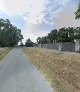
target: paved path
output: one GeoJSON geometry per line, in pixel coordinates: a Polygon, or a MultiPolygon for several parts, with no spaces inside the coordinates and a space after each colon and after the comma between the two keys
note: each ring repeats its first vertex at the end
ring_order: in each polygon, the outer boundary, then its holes
{"type": "Polygon", "coordinates": [[[0,92],[55,92],[50,87],[43,77],[37,69],[30,63],[28,59],[20,48],[14,48],[6,57],[3,61],[4,62],[0,64],[0,92]]]}

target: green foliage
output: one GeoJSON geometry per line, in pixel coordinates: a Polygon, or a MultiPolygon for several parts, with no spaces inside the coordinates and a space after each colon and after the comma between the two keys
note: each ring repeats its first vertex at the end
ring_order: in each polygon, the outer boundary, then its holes
{"type": "Polygon", "coordinates": [[[7,18],[6,20],[0,19],[0,46],[5,46],[3,47],[8,46],[6,47],[12,46],[16,46],[14,45],[19,44],[17,43],[23,39],[23,36],[21,34],[21,29],[19,29],[15,26],[11,24],[9,20],[7,18]]]}
{"type": "Polygon", "coordinates": [[[42,39],[43,38],[39,37],[37,39],[38,44],[41,44],[42,43],[42,39]]]}
{"type": "Polygon", "coordinates": [[[43,38],[39,37],[37,39],[38,44],[47,44],[48,42],[48,37],[46,36],[42,37],[43,38]]]}
{"type": "Polygon", "coordinates": [[[25,46],[28,47],[33,47],[34,44],[30,39],[29,37],[26,41],[25,46]]]}
{"type": "Polygon", "coordinates": [[[53,30],[49,33],[48,34],[47,39],[48,37],[48,42],[51,43],[56,42],[57,32],[57,30],[55,29],[53,30]]]}
{"type": "Polygon", "coordinates": [[[53,30],[49,33],[48,32],[48,36],[40,37],[37,38],[37,43],[40,44],[54,43],[59,42],[74,42],[74,39],[80,39],[80,27],[75,28],[71,27],[66,28],[65,26],[64,28],[62,28],[58,30],[55,29],[53,30]]]}
{"type": "Polygon", "coordinates": [[[73,27],[69,28],[71,27],[65,28],[66,27],[59,29],[57,36],[59,36],[57,38],[57,42],[73,42],[74,40],[74,28],[73,27]]]}
{"type": "Polygon", "coordinates": [[[79,2],[77,10],[75,13],[76,16],[75,19],[79,19],[80,17],[80,2],[79,2]]]}
{"type": "Polygon", "coordinates": [[[75,39],[80,39],[80,27],[77,27],[75,31],[75,39]]]}
{"type": "MultiPolygon", "coordinates": [[[[65,26],[64,28],[62,28],[58,30],[55,29],[53,30],[49,33],[48,34],[47,36],[42,37],[38,37],[37,39],[37,43],[40,44],[54,43],[59,42],[74,42],[75,39],[80,39],[80,27],[75,28],[71,27],[66,28],[65,26]]],[[[75,13],[76,16],[75,19],[79,19],[80,17],[80,0],[79,1],[79,2],[77,10],[75,13]]]]}

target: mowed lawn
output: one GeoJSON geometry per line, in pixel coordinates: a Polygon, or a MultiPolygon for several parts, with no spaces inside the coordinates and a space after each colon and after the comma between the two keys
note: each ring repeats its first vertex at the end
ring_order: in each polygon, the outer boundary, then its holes
{"type": "Polygon", "coordinates": [[[39,48],[23,48],[23,50],[29,58],[34,65],[43,73],[45,78],[49,81],[50,85],[58,91],[56,92],[80,92],[80,55],[79,53],[65,52],[58,51],[54,50],[50,50],[39,48]]]}
{"type": "Polygon", "coordinates": [[[5,47],[7,48],[0,48],[0,60],[4,58],[10,51],[12,48],[5,47]]]}

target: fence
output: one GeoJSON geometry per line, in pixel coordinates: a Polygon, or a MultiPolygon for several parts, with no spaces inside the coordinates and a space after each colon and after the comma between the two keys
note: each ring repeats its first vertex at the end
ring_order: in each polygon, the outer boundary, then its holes
{"type": "Polygon", "coordinates": [[[76,42],[74,43],[70,42],[66,42],[64,43],[58,43],[46,44],[38,44],[34,45],[34,47],[45,48],[49,49],[53,49],[63,51],[67,51],[76,52],[80,52],[80,42],[76,42]]]}

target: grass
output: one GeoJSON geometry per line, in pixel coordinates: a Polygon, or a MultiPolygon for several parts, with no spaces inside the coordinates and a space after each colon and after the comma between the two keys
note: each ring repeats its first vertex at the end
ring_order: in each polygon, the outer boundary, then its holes
{"type": "Polygon", "coordinates": [[[0,48],[0,60],[1,60],[9,53],[12,48],[5,47],[7,48],[0,48]]]}
{"type": "Polygon", "coordinates": [[[80,92],[80,55],[79,53],[65,52],[58,51],[54,50],[50,50],[38,48],[23,48],[23,50],[27,55],[34,65],[43,73],[45,78],[49,81],[50,85],[58,91],[56,92],[80,92]]]}

